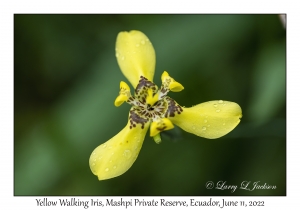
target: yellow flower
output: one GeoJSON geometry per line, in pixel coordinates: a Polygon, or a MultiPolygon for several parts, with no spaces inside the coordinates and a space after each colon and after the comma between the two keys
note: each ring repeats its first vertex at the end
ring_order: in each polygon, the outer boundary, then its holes
{"type": "Polygon", "coordinates": [[[133,31],[127,32],[119,32],[116,43],[116,55],[118,63],[122,72],[125,76],[135,88],[134,95],[131,95],[130,87],[121,80],[119,96],[115,100],[115,106],[120,106],[124,101],[132,106],[129,112],[128,123],[118,134],[106,142],[98,146],[92,153],[89,160],[89,164],[92,172],[101,180],[109,179],[120,175],[126,172],[132,165],[136,159],[142,146],[147,131],[150,126],[150,136],[153,137],[156,143],[161,143],[160,132],[171,129],[176,125],[188,132],[204,138],[213,139],[226,135],[238,125],[242,116],[242,112],[240,106],[233,102],[220,100],[205,102],[189,108],[182,107],[174,100],[166,95],[169,91],[178,92],[184,89],[182,85],[176,81],[165,71],[161,75],[162,85],[160,89],[152,82],[155,70],[155,63],[156,61],[154,48],[146,35],[139,31],[133,31]]]}

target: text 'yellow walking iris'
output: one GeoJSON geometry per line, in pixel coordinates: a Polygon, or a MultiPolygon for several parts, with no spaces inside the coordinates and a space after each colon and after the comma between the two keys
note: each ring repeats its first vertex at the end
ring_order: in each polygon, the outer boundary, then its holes
{"type": "Polygon", "coordinates": [[[186,131],[205,138],[212,139],[218,138],[228,133],[238,125],[242,116],[242,111],[239,105],[233,102],[219,100],[206,102],[189,108],[182,107],[174,100],[166,95],[169,91],[178,92],[184,89],[182,85],[176,81],[165,71],[164,71],[161,77],[162,83],[160,89],[152,82],[155,70],[155,63],[156,61],[154,48],[146,35],[139,31],[132,31],[128,32],[119,32],[116,43],[116,55],[118,63],[122,72],[135,89],[132,96],[130,88],[125,82],[121,81],[119,94],[114,102],[115,106],[119,106],[126,102],[132,106],[129,112],[128,123],[118,134],[103,144],[99,145],[92,153],[89,160],[91,171],[101,180],[109,179],[120,175],[126,172],[132,165],[136,159],[142,146],[147,131],[150,126],[150,136],[153,137],[156,143],[161,143],[160,132],[171,129],[176,125],[186,131]]]}

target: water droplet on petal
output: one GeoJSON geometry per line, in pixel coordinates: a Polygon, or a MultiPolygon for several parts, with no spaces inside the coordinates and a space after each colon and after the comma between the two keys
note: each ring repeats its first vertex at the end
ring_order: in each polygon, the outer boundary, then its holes
{"type": "Polygon", "coordinates": [[[204,131],[207,129],[204,125],[202,128],[203,132],[204,131]]]}
{"type": "Polygon", "coordinates": [[[145,43],[145,41],[143,40],[141,40],[141,44],[144,45],[145,43]]]}
{"type": "Polygon", "coordinates": [[[196,129],[197,128],[193,125],[192,127],[194,131],[196,129]]]}
{"type": "Polygon", "coordinates": [[[114,152],[112,152],[111,155],[114,155],[114,152]]]}
{"type": "Polygon", "coordinates": [[[103,144],[103,148],[106,148],[107,145],[105,144],[103,144]]]}
{"type": "Polygon", "coordinates": [[[136,44],[136,47],[139,47],[140,45],[141,44],[136,44]]]}
{"type": "Polygon", "coordinates": [[[216,107],[219,105],[215,104],[212,106],[216,107]]]}
{"type": "Polygon", "coordinates": [[[206,126],[209,127],[210,127],[210,125],[206,126]]]}
{"type": "Polygon", "coordinates": [[[225,123],[222,124],[225,125],[225,123]]]}
{"type": "Polygon", "coordinates": [[[100,160],[102,159],[102,156],[101,156],[97,159],[100,160]]]}
{"type": "Polygon", "coordinates": [[[219,100],[218,103],[221,104],[223,103],[223,100],[219,100]]]}
{"type": "Polygon", "coordinates": [[[113,169],[116,169],[117,168],[116,164],[114,167],[113,165],[113,169]]]}
{"type": "Polygon", "coordinates": [[[116,53],[116,57],[119,57],[119,53],[116,53]]]}
{"type": "Polygon", "coordinates": [[[132,154],[130,150],[125,150],[123,154],[128,160],[130,158],[132,154]]]}
{"type": "Polygon", "coordinates": [[[109,168],[107,168],[106,167],[105,172],[108,172],[109,170],[109,168]]]}
{"type": "Polygon", "coordinates": [[[121,60],[125,60],[125,57],[123,56],[122,55],[121,60]]]}
{"type": "Polygon", "coordinates": [[[93,152],[92,155],[96,155],[96,152],[93,152]]]}
{"type": "Polygon", "coordinates": [[[95,166],[95,163],[93,163],[92,166],[95,166]]]}
{"type": "Polygon", "coordinates": [[[218,109],[215,111],[218,113],[221,111],[218,109]]]}
{"type": "Polygon", "coordinates": [[[204,123],[207,123],[207,120],[204,120],[204,123]]]}

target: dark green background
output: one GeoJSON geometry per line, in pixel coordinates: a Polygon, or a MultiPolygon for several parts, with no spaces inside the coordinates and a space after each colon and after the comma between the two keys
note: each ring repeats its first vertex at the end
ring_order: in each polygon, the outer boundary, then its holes
{"type": "Polygon", "coordinates": [[[286,31],[278,15],[23,15],[19,14],[14,16],[14,195],[286,195],[286,31]],[[159,86],[161,73],[165,70],[185,87],[184,92],[168,94],[183,106],[190,106],[212,100],[226,100],[236,102],[242,107],[243,117],[240,124],[229,134],[216,140],[204,139],[183,131],[178,128],[164,133],[162,142],[159,146],[147,135],[139,157],[129,171],[119,177],[105,181],[100,181],[91,173],[88,162],[89,157],[94,148],[117,134],[126,124],[130,106],[125,104],[117,108],[113,105],[119,90],[119,84],[121,80],[127,81],[120,71],[115,56],[115,43],[117,34],[121,31],[141,30],[149,37],[155,49],[157,60],[154,82],[159,86]],[[259,190],[249,191],[237,189],[233,194],[230,190],[205,189],[205,184],[209,181],[216,183],[222,180],[228,185],[240,185],[242,181],[258,181],[262,184],[276,185],[277,190],[259,190]]]}

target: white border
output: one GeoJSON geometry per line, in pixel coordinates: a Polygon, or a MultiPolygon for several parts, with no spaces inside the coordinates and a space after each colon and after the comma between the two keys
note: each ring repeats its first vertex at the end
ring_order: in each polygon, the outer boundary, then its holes
{"type": "MultiPolygon", "coordinates": [[[[36,206],[36,197],[14,197],[13,194],[13,14],[18,13],[127,13],[194,13],[198,14],[203,13],[236,13],[240,14],[245,13],[287,13],[287,120],[287,196],[279,197],[269,197],[265,196],[259,197],[211,197],[214,199],[220,199],[243,201],[260,200],[264,200],[266,204],[265,209],[280,209],[288,207],[298,207],[298,190],[300,187],[298,179],[299,175],[299,139],[296,133],[299,126],[298,120],[299,114],[298,90],[299,78],[298,73],[300,68],[299,63],[300,35],[299,31],[300,19],[297,4],[285,1],[264,1],[260,0],[244,1],[237,0],[233,1],[195,1],[191,2],[185,1],[137,1],[130,1],[126,0],[122,1],[64,1],[60,0],[44,1],[27,1],[15,0],[11,1],[5,0],[0,3],[1,16],[0,20],[1,28],[1,37],[0,41],[1,51],[0,87],[1,99],[1,107],[0,111],[1,125],[1,159],[1,202],[0,206],[4,209],[13,209],[30,207],[30,209],[36,209],[41,208],[36,206]]],[[[189,197],[167,197],[168,199],[181,200],[189,200],[189,197]]],[[[196,197],[206,201],[209,197],[196,197]]],[[[90,199],[87,197],[75,197],[82,199],[90,199]]],[[[52,198],[59,199],[59,197],[50,197],[52,198]]],[[[173,208],[181,209],[179,206],[173,208]]],[[[108,197],[101,197],[102,200],[108,197]]],[[[161,197],[154,197],[155,200],[161,197]]],[[[152,197],[146,197],[148,200],[152,197]]],[[[116,209],[112,207],[108,209],[116,209]]]]}

